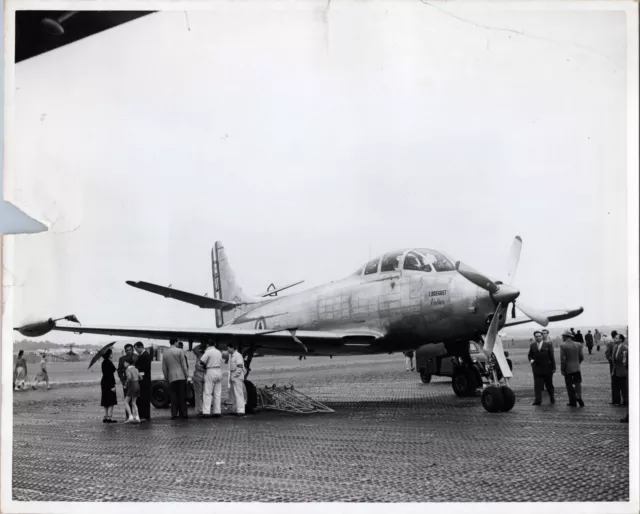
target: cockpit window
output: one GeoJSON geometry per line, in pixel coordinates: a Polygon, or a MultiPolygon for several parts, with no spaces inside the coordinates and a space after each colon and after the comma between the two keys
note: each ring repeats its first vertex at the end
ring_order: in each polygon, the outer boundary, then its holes
{"type": "Polygon", "coordinates": [[[405,270],[414,270],[418,271],[431,272],[432,268],[424,256],[416,252],[412,251],[405,256],[404,266],[403,266],[405,270]]]}
{"type": "Polygon", "coordinates": [[[378,268],[379,258],[377,258],[373,260],[366,264],[364,272],[365,275],[374,274],[377,272],[378,268]]]}
{"type": "Polygon", "coordinates": [[[433,267],[437,272],[451,271],[455,271],[455,266],[444,255],[439,252],[433,250],[427,249],[418,249],[417,252],[425,256],[427,260],[433,267]]]}
{"type": "Polygon", "coordinates": [[[394,271],[399,269],[400,262],[403,252],[404,251],[398,251],[386,255],[382,258],[381,265],[381,272],[385,272],[394,271]]]}

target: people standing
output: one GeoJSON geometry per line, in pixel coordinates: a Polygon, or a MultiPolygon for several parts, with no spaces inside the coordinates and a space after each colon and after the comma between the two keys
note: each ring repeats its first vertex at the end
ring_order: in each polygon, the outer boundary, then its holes
{"type": "Polygon", "coordinates": [[[15,370],[15,377],[14,390],[24,389],[27,376],[27,362],[24,356],[24,351],[20,350],[17,358],[14,370],[15,370]]]}
{"type": "Polygon", "coordinates": [[[139,397],[140,393],[140,387],[139,382],[140,378],[140,372],[131,361],[125,361],[125,370],[127,394],[125,398],[125,409],[127,412],[127,418],[125,423],[140,423],[140,418],[136,401],[139,397]]]}
{"type": "Polygon", "coordinates": [[[568,406],[575,407],[577,403],[580,407],[584,407],[582,396],[581,384],[582,382],[580,365],[583,360],[583,354],[582,345],[573,341],[570,331],[565,331],[562,335],[562,343],[560,348],[561,366],[561,373],[564,377],[569,399],[568,406]]]}
{"type": "Polygon", "coordinates": [[[143,420],[150,421],[151,384],[151,357],[145,348],[143,342],[139,341],[134,344],[134,351],[138,356],[135,362],[135,366],[140,373],[139,388],[139,395],[136,401],[139,418],[143,420]]]}
{"type": "Polygon", "coordinates": [[[530,346],[528,357],[531,364],[534,377],[534,388],[535,398],[532,405],[541,405],[543,386],[547,391],[549,395],[551,404],[555,404],[554,388],[553,383],[553,374],[556,370],[556,366],[553,346],[549,343],[543,341],[543,335],[541,331],[535,331],[534,334],[535,341],[530,346]]]}
{"type": "Polygon", "coordinates": [[[613,361],[612,357],[614,348],[616,344],[617,335],[617,331],[611,331],[611,339],[607,341],[605,349],[605,357],[609,363],[609,374],[611,378],[611,387],[612,395],[610,405],[614,405],[617,404],[614,394],[615,387],[614,383],[613,372],[613,361]]]}
{"type": "Polygon", "coordinates": [[[574,340],[574,341],[582,345],[585,343],[584,337],[580,330],[579,329],[575,335],[574,340]]]}
{"type": "Polygon", "coordinates": [[[612,405],[628,406],[628,346],[625,342],[625,336],[621,334],[617,334],[615,344],[612,353],[612,405]]]}
{"type": "Polygon", "coordinates": [[[403,352],[404,356],[405,354],[406,371],[414,371],[415,367],[413,362],[414,352],[412,351],[403,352]]]}
{"type": "Polygon", "coordinates": [[[41,358],[40,367],[40,371],[36,375],[32,387],[35,391],[37,385],[41,382],[45,382],[48,390],[50,389],[48,373],[47,369],[46,352],[43,352],[41,358]]]}
{"type": "Polygon", "coordinates": [[[244,383],[245,372],[244,371],[244,360],[241,354],[237,351],[236,344],[232,342],[228,344],[230,368],[230,376],[229,399],[231,400],[233,412],[238,416],[243,416],[245,412],[244,383]]]}
{"type": "Polygon", "coordinates": [[[600,347],[601,343],[602,335],[597,328],[596,330],[595,328],[594,335],[594,342],[596,347],[596,351],[600,352],[600,347]]]}
{"type": "Polygon", "coordinates": [[[192,380],[194,391],[195,407],[196,415],[203,415],[203,400],[205,376],[206,369],[201,361],[204,351],[205,346],[202,344],[195,347],[193,351],[196,358],[196,363],[194,367],[194,371],[192,376],[192,380]]]}
{"type": "Polygon", "coordinates": [[[205,352],[201,360],[206,370],[205,375],[203,398],[203,416],[207,417],[211,417],[212,397],[213,399],[213,417],[221,417],[221,404],[222,372],[221,368],[222,360],[222,354],[213,344],[205,352]]]}
{"type": "Polygon", "coordinates": [[[594,338],[590,330],[589,330],[585,337],[584,336],[586,346],[588,350],[589,354],[592,354],[592,350],[594,345],[594,338]]]}
{"type": "Polygon", "coordinates": [[[101,391],[101,405],[104,409],[104,414],[103,423],[117,423],[117,420],[112,419],[113,408],[117,403],[115,374],[117,370],[112,361],[111,362],[112,352],[110,348],[103,354],[102,368],[101,391]]]}
{"type": "Polygon", "coordinates": [[[178,341],[175,339],[171,339],[170,343],[171,347],[164,351],[162,367],[165,381],[169,383],[170,387],[171,407],[171,419],[175,419],[179,416],[184,419],[188,419],[187,410],[187,385],[188,373],[185,364],[183,353],[177,346],[178,341]]]}

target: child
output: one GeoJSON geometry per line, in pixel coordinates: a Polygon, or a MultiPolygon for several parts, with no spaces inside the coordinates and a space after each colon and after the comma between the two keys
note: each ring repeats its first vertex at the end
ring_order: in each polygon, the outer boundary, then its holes
{"type": "Polygon", "coordinates": [[[140,385],[139,387],[140,374],[138,370],[129,360],[124,362],[125,370],[127,394],[125,400],[125,407],[128,418],[124,423],[140,423],[139,415],[136,400],[140,395],[140,385]]]}

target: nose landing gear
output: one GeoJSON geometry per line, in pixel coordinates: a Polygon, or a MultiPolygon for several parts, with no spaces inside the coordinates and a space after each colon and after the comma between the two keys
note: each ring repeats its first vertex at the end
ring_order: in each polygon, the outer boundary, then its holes
{"type": "Polygon", "coordinates": [[[498,412],[508,412],[514,407],[516,399],[515,394],[509,385],[509,379],[504,377],[505,385],[500,384],[498,372],[499,368],[496,361],[493,358],[488,364],[487,368],[490,381],[490,385],[485,388],[482,392],[481,399],[483,407],[489,412],[493,413],[498,412]]]}

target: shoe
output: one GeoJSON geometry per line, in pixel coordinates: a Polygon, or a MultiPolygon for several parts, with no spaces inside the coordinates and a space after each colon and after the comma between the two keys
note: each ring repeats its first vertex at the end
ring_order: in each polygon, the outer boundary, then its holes
{"type": "Polygon", "coordinates": [[[124,423],[125,424],[129,424],[135,422],[130,418],[129,418],[125,420],[124,423]]]}
{"type": "Polygon", "coordinates": [[[106,417],[104,418],[103,419],[103,423],[108,423],[108,421],[106,417]]]}
{"type": "Polygon", "coordinates": [[[551,405],[555,404],[555,398],[551,397],[553,398],[550,398],[550,404],[553,404],[551,405]]]}
{"type": "Polygon", "coordinates": [[[117,423],[117,420],[111,419],[107,419],[107,423],[117,423]]]}
{"type": "Polygon", "coordinates": [[[628,415],[623,418],[619,420],[621,421],[619,422],[624,423],[629,423],[629,417],[628,415]]]}
{"type": "Polygon", "coordinates": [[[575,407],[578,405],[575,403],[568,403],[566,405],[571,407],[575,407]]]}
{"type": "Polygon", "coordinates": [[[178,416],[177,416],[171,416],[171,418],[169,419],[174,420],[178,418],[178,416]]]}
{"type": "Polygon", "coordinates": [[[585,405],[582,399],[578,399],[577,401],[579,405],[581,408],[585,406],[585,405]]]}
{"type": "Polygon", "coordinates": [[[33,388],[31,389],[36,390],[36,387],[34,386],[31,387],[33,388]]]}
{"type": "Polygon", "coordinates": [[[531,405],[535,406],[539,406],[543,403],[539,402],[533,401],[535,402],[531,403],[531,405]]]}
{"type": "Polygon", "coordinates": [[[213,414],[212,417],[217,418],[223,417],[222,416],[222,414],[218,414],[220,413],[216,414],[213,414]]]}

